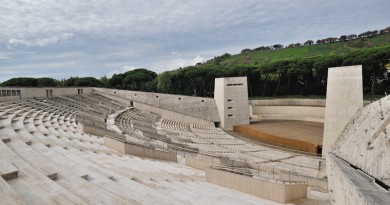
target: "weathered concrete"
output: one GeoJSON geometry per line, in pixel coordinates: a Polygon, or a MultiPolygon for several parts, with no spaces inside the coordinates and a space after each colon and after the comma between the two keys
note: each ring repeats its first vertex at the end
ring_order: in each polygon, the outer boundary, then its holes
{"type": "Polygon", "coordinates": [[[41,98],[56,97],[70,95],[86,94],[90,94],[92,92],[92,88],[90,87],[75,87],[63,88],[49,87],[39,88],[17,87],[0,87],[0,102],[19,100],[31,99],[36,98],[41,98]],[[4,92],[5,90],[5,94],[4,96],[4,92]],[[7,94],[10,93],[10,95],[7,94]]]}
{"type": "Polygon", "coordinates": [[[221,121],[221,127],[227,130],[233,130],[233,125],[242,124],[249,124],[249,111],[248,100],[247,81],[247,77],[233,77],[229,78],[215,78],[215,86],[214,97],[218,110],[221,121]]]}
{"type": "Polygon", "coordinates": [[[133,107],[138,109],[141,110],[145,110],[154,113],[158,114],[160,117],[180,122],[191,124],[197,124],[209,127],[214,127],[214,122],[199,118],[189,115],[176,112],[166,109],[153,106],[149,105],[143,103],[133,102],[133,107]]]}
{"type": "Polygon", "coordinates": [[[18,175],[19,170],[10,162],[4,159],[0,158],[0,175],[3,179],[8,180],[14,178],[16,178],[18,175]]]}
{"type": "Polygon", "coordinates": [[[249,100],[249,104],[253,106],[295,106],[314,107],[325,107],[326,103],[326,100],[324,99],[269,99],[265,100],[249,100]]]}
{"type": "Polygon", "coordinates": [[[187,115],[209,121],[216,122],[220,121],[217,108],[214,99],[210,98],[175,95],[158,93],[135,91],[130,91],[113,89],[97,88],[93,88],[93,92],[101,94],[108,96],[119,97],[123,99],[127,99],[130,106],[131,102],[137,102],[156,107],[187,115]]]}
{"type": "Polygon", "coordinates": [[[104,145],[121,152],[121,153],[126,154],[132,155],[140,157],[154,159],[168,161],[177,162],[177,153],[173,151],[169,151],[159,150],[152,148],[147,147],[140,145],[132,144],[121,141],[105,136],[104,139],[104,145]]]}
{"type": "Polygon", "coordinates": [[[347,126],[339,138],[332,147],[331,152],[372,176],[390,186],[390,132],[389,134],[390,126],[390,96],[388,96],[374,102],[360,110],[347,126]]]}
{"type": "Polygon", "coordinates": [[[285,184],[281,182],[276,182],[268,180],[256,178],[249,176],[242,175],[233,173],[226,171],[219,170],[211,168],[206,168],[206,182],[208,182],[250,194],[278,202],[283,203],[289,202],[297,199],[306,198],[307,194],[307,184],[285,184]]]}
{"type": "Polygon", "coordinates": [[[21,198],[8,184],[4,179],[0,177],[0,203],[3,205],[10,205],[23,204],[27,204],[21,198]]]}
{"type": "Polygon", "coordinates": [[[281,179],[287,181],[300,181],[304,182],[309,186],[319,189],[324,192],[328,192],[328,183],[327,179],[323,179],[307,176],[305,176],[295,173],[281,172],[279,175],[279,179],[281,179]]]}
{"type": "Polygon", "coordinates": [[[221,160],[218,158],[212,156],[200,154],[198,154],[197,157],[191,156],[187,156],[185,157],[186,161],[186,165],[191,167],[205,171],[206,171],[206,169],[213,165],[220,164],[221,164],[221,160]]]}
{"type": "Polygon", "coordinates": [[[327,156],[327,161],[328,165],[327,168],[329,187],[330,200],[333,205],[343,205],[347,204],[362,205],[386,205],[390,203],[390,194],[385,190],[381,187],[374,183],[372,178],[357,170],[353,168],[346,162],[330,153],[327,156]]]}
{"type": "Polygon", "coordinates": [[[352,66],[329,68],[328,73],[326,103],[325,116],[324,131],[323,154],[324,157],[349,122],[359,109],[363,107],[362,66],[358,65],[356,66],[352,66]]]}
{"type": "Polygon", "coordinates": [[[301,105],[295,106],[289,106],[287,105],[283,106],[279,106],[275,105],[267,106],[251,105],[251,117],[252,121],[263,120],[297,120],[317,122],[324,122],[325,107],[315,106],[305,106],[301,105]]]}

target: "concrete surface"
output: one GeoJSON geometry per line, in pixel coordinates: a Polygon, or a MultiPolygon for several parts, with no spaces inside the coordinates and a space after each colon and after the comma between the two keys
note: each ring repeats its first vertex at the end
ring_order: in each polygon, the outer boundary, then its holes
{"type": "Polygon", "coordinates": [[[358,170],[357,170],[352,167],[346,162],[331,153],[327,155],[327,161],[328,165],[327,167],[329,175],[328,174],[329,185],[330,191],[329,191],[331,203],[334,205],[342,205],[346,204],[363,205],[385,205],[389,204],[390,200],[390,194],[385,190],[381,187],[374,183],[372,178],[358,170]]]}
{"type": "Polygon", "coordinates": [[[249,124],[249,116],[250,116],[248,104],[247,77],[232,77],[228,78],[215,78],[215,86],[214,97],[219,114],[221,125],[221,127],[227,130],[233,130],[233,125],[240,124],[249,124]]]}
{"type": "Polygon", "coordinates": [[[361,64],[356,66],[350,66],[330,68],[329,67],[328,72],[326,102],[323,145],[323,152],[322,156],[324,157],[349,122],[359,109],[363,107],[363,92],[362,69],[361,64]]]}

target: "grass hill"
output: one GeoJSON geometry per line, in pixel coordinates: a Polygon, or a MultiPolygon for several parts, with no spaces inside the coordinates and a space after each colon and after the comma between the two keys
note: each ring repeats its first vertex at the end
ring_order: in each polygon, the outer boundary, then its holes
{"type": "MultiPolygon", "coordinates": [[[[309,46],[303,46],[291,48],[287,48],[276,50],[261,51],[257,51],[253,50],[247,53],[243,53],[223,58],[223,60],[218,64],[222,66],[237,65],[261,65],[265,63],[275,62],[282,60],[291,60],[317,56],[322,56],[339,55],[347,53],[350,51],[354,51],[362,49],[390,46],[390,33],[387,33],[379,35],[373,37],[361,38],[343,42],[328,43],[311,45],[309,46]]],[[[212,60],[207,63],[214,63],[215,60],[212,60]]]]}

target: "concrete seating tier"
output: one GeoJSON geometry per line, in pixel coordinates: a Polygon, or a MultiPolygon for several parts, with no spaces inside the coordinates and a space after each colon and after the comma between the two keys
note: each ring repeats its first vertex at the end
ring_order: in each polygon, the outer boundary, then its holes
{"type": "Polygon", "coordinates": [[[325,160],[316,157],[304,156],[286,151],[283,151],[247,142],[230,135],[219,128],[200,126],[202,125],[191,124],[191,125],[166,119],[162,119],[160,124],[156,123],[162,131],[174,141],[186,142],[189,146],[198,148],[199,152],[207,153],[212,155],[229,157],[231,159],[256,164],[260,164],[271,167],[277,167],[282,170],[289,171],[294,170],[306,176],[321,177],[325,176],[325,160]]]}
{"type": "MultiPolygon", "coordinates": [[[[31,101],[21,104],[0,104],[2,118],[0,123],[4,126],[0,128],[0,194],[1,204],[138,204],[224,204],[228,203],[241,204],[272,204],[272,202],[204,182],[204,172],[179,164],[153,160],[148,160],[121,154],[102,145],[102,138],[82,133],[78,130],[74,119],[75,115],[83,106],[62,99],[52,98],[44,101],[40,100],[31,101]]],[[[88,103],[95,102],[89,98],[88,103]]]]}

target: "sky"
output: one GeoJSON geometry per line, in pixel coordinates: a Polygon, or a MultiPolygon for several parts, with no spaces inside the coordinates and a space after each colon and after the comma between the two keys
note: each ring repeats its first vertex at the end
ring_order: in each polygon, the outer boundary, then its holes
{"type": "Polygon", "coordinates": [[[158,73],[202,62],[225,53],[238,54],[242,49],[277,44],[302,43],[309,39],[314,40],[329,37],[338,37],[343,34],[357,34],[370,30],[378,30],[390,26],[390,2],[386,0],[242,0],[40,0],[0,0],[0,82],[15,77],[49,77],[59,79],[74,76],[92,76],[98,78],[105,75],[109,77],[116,73],[120,73],[137,68],[146,68],[158,73]]]}

